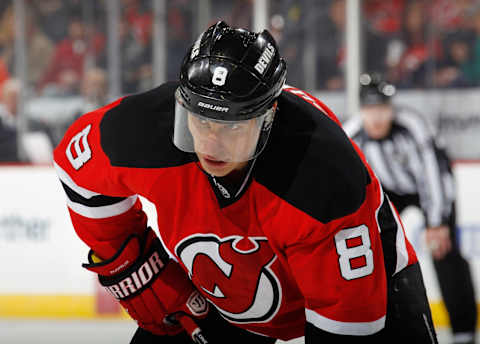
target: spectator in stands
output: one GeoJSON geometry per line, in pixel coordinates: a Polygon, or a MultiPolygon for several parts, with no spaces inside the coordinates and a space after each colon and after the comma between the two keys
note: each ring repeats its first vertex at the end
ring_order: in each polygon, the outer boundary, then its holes
{"type": "Polygon", "coordinates": [[[13,79],[9,79],[2,84],[0,96],[1,101],[0,104],[0,162],[20,162],[20,155],[18,147],[18,134],[16,125],[17,105],[17,97],[20,90],[20,81],[13,79]]]}
{"type": "Polygon", "coordinates": [[[27,62],[28,78],[29,86],[37,87],[44,72],[51,60],[53,56],[55,46],[51,40],[43,33],[37,23],[37,18],[29,10],[27,13],[26,26],[27,62]]]}
{"type": "Polygon", "coordinates": [[[363,13],[366,20],[364,23],[366,35],[365,34],[364,51],[367,52],[364,63],[364,69],[371,70],[382,71],[386,72],[397,66],[403,53],[404,47],[401,39],[403,14],[405,8],[406,0],[366,0],[362,1],[363,7],[363,13]]]}
{"type": "Polygon", "coordinates": [[[365,0],[362,2],[363,6],[363,12],[372,29],[386,36],[395,36],[400,33],[402,26],[402,15],[405,5],[405,0],[365,0]]]}
{"type": "MultiPolygon", "coordinates": [[[[236,0],[231,2],[231,7],[226,17],[227,21],[233,25],[231,26],[248,28],[252,26],[253,22],[252,16],[253,8],[253,0],[236,0]]],[[[224,17],[218,19],[224,19],[224,17]]]]}
{"type": "Polygon", "coordinates": [[[442,57],[442,48],[439,40],[435,37],[428,35],[428,1],[422,0],[409,0],[404,11],[403,25],[402,54],[399,62],[389,74],[390,79],[397,84],[398,87],[426,87],[431,86],[430,74],[428,68],[429,64],[442,57]]]}
{"type": "MultiPolygon", "coordinates": [[[[25,25],[26,53],[26,57],[28,84],[36,86],[45,69],[52,58],[54,46],[52,42],[42,31],[37,24],[37,18],[32,11],[30,7],[27,7],[25,25]]],[[[14,19],[13,6],[11,5],[4,10],[0,22],[0,44],[2,59],[10,69],[14,68],[15,61],[14,52],[15,41],[14,28],[14,19]]]]}
{"type": "Polygon", "coordinates": [[[436,73],[435,82],[435,86],[440,87],[464,87],[473,86],[471,66],[471,49],[473,38],[471,32],[461,31],[450,34],[444,44],[446,48],[444,59],[438,63],[439,67],[436,73]]]}
{"type": "MultiPolygon", "coordinates": [[[[175,80],[179,76],[177,75],[184,56],[184,53],[188,48],[189,43],[196,34],[191,34],[194,32],[193,25],[195,21],[192,15],[195,11],[192,11],[191,2],[183,0],[168,1],[167,28],[168,32],[167,41],[167,80],[175,80]]],[[[220,8],[233,5],[229,2],[221,1],[212,1],[212,16],[213,18],[220,8]]]]}
{"type": "Polygon", "coordinates": [[[101,106],[107,103],[107,92],[108,88],[107,79],[107,75],[104,69],[98,68],[91,68],[85,72],[82,83],[81,88],[81,95],[83,98],[84,104],[84,108],[80,110],[78,116],[84,113],[88,112],[101,106]]]}
{"type": "Polygon", "coordinates": [[[470,23],[469,27],[473,30],[474,36],[473,40],[469,46],[471,57],[470,61],[465,65],[465,69],[464,73],[465,75],[473,85],[478,86],[480,83],[480,7],[477,7],[472,13],[469,23],[470,23]]]}
{"type": "Polygon", "coordinates": [[[467,29],[468,20],[466,20],[469,15],[469,13],[477,0],[435,0],[431,1],[430,0],[431,8],[429,16],[433,23],[436,30],[438,30],[442,33],[453,33],[467,29]]]}
{"type": "Polygon", "coordinates": [[[135,28],[132,23],[125,18],[123,18],[120,23],[119,37],[120,43],[120,50],[122,53],[120,57],[121,61],[121,65],[129,68],[122,68],[122,93],[127,94],[136,92],[139,90],[142,79],[141,69],[150,65],[152,56],[151,44],[147,42],[143,42],[136,37],[135,28]]]}
{"type": "MultiPolygon", "coordinates": [[[[317,52],[317,77],[320,88],[331,90],[338,90],[344,88],[344,68],[346,60],[345,34],[346,26],[346,0],[333,0],[329,8],[327,21],[320,30],[319,39],[317,46],[322,47],[317,52]]],[[[384,70],[386,63],[387,39],[382,33],[375,30],[369,25],[364,25],[363,36],[365,40],[365,46],[363,60],[367,69],[384,70]]]]}
{"type": "MultiPolygon", "coordinates": [[[[31,128],[45,132],[47,134],[52,145],[57,145],[68,126],[80,115],[100,106],[107,102],[107,78],[105,70],[98,68],[92,68],[86,70],[81,81],[78,81],[80,85],[76,93],[69,92],[69,87],[73,83],[67,79],[75,77],[73,76],[67,77],[65,72],[65,79],[61,85],[63,86],[62,92],[52,93],[44,93],[38,97],[30,99],[26,105],[25,111],[31,128]]],[[[77,78],[74,79],[74,84],[77,85],[77,78]]]]}
{"type": "Polygon", "coordinates": [[[346,16],[346,5],[345,0],[333,0],[330,5],[328,11],[328,18],[326,23],[322,27],[319,37],[318,45],[328,48],[322,49],[318,49],[317,62],[317,78],[319,88],[330,90],[338,90],[344,88],[344,78],[343,71],[346,57],[345,42],[346,16]]]}
{"type": "Polygon", "coordinates": [[[153,20],[152,15],[151,6],[149,7],[145,5],[144,1],[138,0],[122,0],[122,5],[123,17],[131,26],[136,39],[140,41],[143,44],[148,44],[151,40],[153,20]]]}
{"type": "MultiPolygon", "coordinates": [[[[26,54],[27,52],[26,61],[28,72],[27,76],[29,84],[36,85],[50,61],[53,54],[54,45],[38,26],[36,16],[27,8],[25,24],[26,54]]],[[[9,6],[5,11],[1,21],[1,34],[0,38],[3,49],[3,57],[9,67],[13,69],[15,64],[14,49],[15,44],[14,25],[14,19],[13,6],[9,6]]]]}
{"type": "Polygon", "coordinates": [[[38,18],[39,24],[42,30],[47,36],[49,39],[55,43],[59,43],[67,37],[68,33],[69,20],[70,16],[69,1],[55,0],[44,0],[40,1],[31,1],[29,4],[35,12],[35,16],[38,18]]]}
{"type": "Polygon", "coordinates": [[[10,78],[10,74],[8,70],[7,66],[4,60],[3,55],[2,57],[0,53],[0,88],[4,82],[10,78]]]}
{"type": "MultiPolygon", "coordinates": [[[[13,61],[14,43],[14,25],[13,6],[11,5],[6,7],[0,15],[0,53],[4,64],[7,70],[12,70],[14,65],[13,61]]],[[[9,79],[8,75],[5,79],[9,79]]]]}
{"type": "Polygon", "coordinates": [[[40,132],[26,131],[19,133],[17,128],[18,112],[18,103],[21,90],[21,82],[17,79],[9,79],[2,84],[0,91],[0,162],[20,162],[47,163],[51,162],[52,152],[52,146],[44,133],[40,132]]]}
{"type": "Polygon", "coordinates": [[[427,245],[430,249],[441,292],[448,312],[453,333],[454,343],[474,343],[477,319],[477,310],[473,284],[468,262],[463,258],[458,245],[455,208],[455,193],[451,168],[445,152],[438,147],[433,136],[423,118],[405,106],[392,105],[391,99],[395,92],[395,87],[384,80],[377,74],[363,74],[361,78],[361,90],[360,95],[361,113],[346,123],[344,128],[347,133],[360,147],[379,179],[385,192],[400,213],[409,206],[419,207],[425,215],[426,230],[425,235],[427,245]]]}
{"type": "MultiPolygon", "coordinates": [[[[122,0],[121,4],[122,12],[119,25],[119,35],[121,56],[120,56],[122,68],[121,79],[121,92],[125,94],[137,92],[146,87],[150,87],[152,83],[152,69],[151,65],[152,57],[152,28],[153,22],[151,8],[144,6],[143,2],[139,0],[122,0]]],[[[105,63],[100,64],[105,66],[105,63]]]]}
{"type": "MultiPolygon", "coordinates": [[[[301,88],[304,83],[304,71],[303,60],[305,49],[305,20],[306,12],[304,4],[298,1],[285,1],[283,2],[271,2],[272,8],[276,22],[272,23],[276,25],[275,34],[279,48],[289,67],[289,78],[288,82],[296,85],[301,88]]],[[[308,27],[308,29],[315,29],[315,27],[308,27]]]]}
{"type": "Polygon", "coordinates": [[[94,57],[99,56],[104,49],[104,37],[98,33],[88,36],[86,26],[79,17],[74,16],[70,18],[69,29],[69,33],[68,37],[60,42],[56,47],[54,55],[40,82],[40,90],[47,86],[54,86],[64,77],[63,73],[68,72],[71,80],[71,75],[75,74],[76,80],[81,80],[86,59],[89,55],[94,57]]]}

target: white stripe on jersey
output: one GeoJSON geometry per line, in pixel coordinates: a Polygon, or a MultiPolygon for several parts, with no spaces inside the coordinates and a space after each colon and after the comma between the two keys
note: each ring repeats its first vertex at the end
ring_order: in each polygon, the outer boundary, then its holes
{"type": "Polygon", "coordinates": [[[384,316],[374,321],[368,322],[344,322],[330,319],[323,316],[312,310],[306,308],[305,312],[306,314],[306,320],[318,328],[334,334],[358,336],[362,336],[371,335],[378,332],[384,328],[385,324],[386,317],[384,316]]]}
{"type": "MultiPolygon", "coordinates": [[[[106,218],[122,214],[130,209],[135,203],[138,197],[137,195],[133,195],[113,204],[103,206],[91,207],[72,201],[67,196],[67,204],[70,209],[76,213],[85,217],[97,219],[102,218],[106,218]]],[[[60,180],[76,193],[85,198],[89,199],[95,196],[99,196],[100,194],[77,185],[71,178],[59,165],[54,162],[54,166],[58,175],[60,180]]]]}
{"type": "Polygon", "coordinates": [[[381,231],[381,227],[378,220],[378,214],[384,202],[388,202],[391,211],[397,226],[395,243],[396,249],[395,251],[396,255],[396,267],[393,273],[394,274],[400,271],[407,266],[408,262],[408,252],[406,246],[406,238],[404,232],[403,227],[398,217],[396,212],[392,206],[392,204],[389,199],[385,195],[380,184],[380,189],[381,201],[379,206],[375,212],[375,218],[379,233],[381,231]]]}
{"type": "Polygon", "coordinates": [[[54,162],[54,167],[60,180],[75,192],[83,197],[88,199],[93,197],[94,196],[100,195],[100,194],[89,190],[77,185],[71,178],[59,165],[54,162]]]}
{"type": "Polygon", "coordinates": [[[406,240],[405,235],[402,224],[398,216],[396,211],[393,207],[390,201],[388,201],[390,208],[395,220],[397,225],[396,242],[396,259],[397,257],[396,266],[394,273],[395,274],[403,269],[407,266],[408,262],[408,257],[409,259],[408,252],[406,246],[406,240]]]}
{"type": "Polygon", "coordinates": [[[375,212],[375,219],[378,231],[381,233],[381,228],[378,219],[378,214],[385,200],[385,198],[383,190],[380,183],[378,183],[380,191],[380,203],[378,207],[375,212]]]}
{"type": "Polygon", "coordinates": [[[117,203],[109,205],[96,207],[90,207],[74,202],[67,198],[67,204],[70,209],[76,213],[85,217],[95,219],[106,218],[122,214],[129,210],[135,203],[138,197],[137,195],[133,195],[117,203]]]}

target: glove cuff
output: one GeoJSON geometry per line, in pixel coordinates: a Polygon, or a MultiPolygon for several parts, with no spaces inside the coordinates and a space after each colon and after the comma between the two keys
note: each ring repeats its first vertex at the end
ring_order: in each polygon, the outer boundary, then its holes
{"type": "Polygon", "coordinates": [[[86,269],[103,276],[112,276],[122,272],[132,265],[135,260],[137,260],[141,252],[141,244],[140,239],[137,234],[132,234],[123,243],[115,255],[108,259],[100,262],[95,262],[99,259],[96,258],[93,250],[89,250],[88,259],[89,263],[81,265],[86,269]]]}
{"type": "Polygon", "coordinates": [[[100,276],[107,278],[105,279],[113,278],[113,280],[121,279],[127,275],[128,271],[132,270],[135,263],[149,261],[151,258],[151,264],[155,265],[155,272],[161,264],[163,266],[169,259],[168,253],[164,249],[155,233],[151,228],[147,228],[142,238],[137,234],[130,235],[123,243],[115,255],[109,259],[99,262],[93,250],[89,250],[88,259],[89,263],[81,265],[85,268],[96,273],[100,276]],[[151,256],[156,251],[158,255],[151,256]],[[148,255],[150,256],[144,259],[148,255]]]}

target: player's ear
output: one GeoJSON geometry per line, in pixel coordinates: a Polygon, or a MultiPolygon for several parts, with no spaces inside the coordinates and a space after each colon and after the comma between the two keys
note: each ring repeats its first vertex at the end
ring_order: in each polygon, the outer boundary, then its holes
{"type": "Polygon", "coordinates": [[[266,131],[270,130],[274,119],[277,108],[277,102],[276,100],[272,107],[269,114],[265,117],[264,122],[263,120],[262,130],[266,131]]]}

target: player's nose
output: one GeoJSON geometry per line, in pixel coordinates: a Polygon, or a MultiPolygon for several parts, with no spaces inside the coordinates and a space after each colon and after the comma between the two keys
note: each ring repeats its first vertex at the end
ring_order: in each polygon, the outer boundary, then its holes
{"type": "Polygon", "coordinates": [[[210,133],[201,140],[201,147],[202,153],[209,155],[213,157],[217,157],[221,152],[222,151],[221,146],[221,141],[218,135],[217,135],[210,133]]]}

